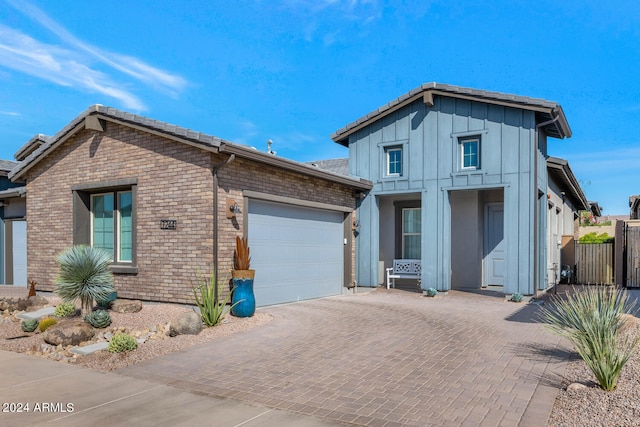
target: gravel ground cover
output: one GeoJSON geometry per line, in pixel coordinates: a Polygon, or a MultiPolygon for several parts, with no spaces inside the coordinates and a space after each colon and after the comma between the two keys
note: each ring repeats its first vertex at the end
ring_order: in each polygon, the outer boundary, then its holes
{"type": "MultiPolygon", "coordinates": [[[[100,371],[110,371],[176,351],[183,350],[192,346],[246,330],[266,323],[272,319],[270,315],[258,312],[254,316],[247,318],[238,318],[227,314],[222,324],[204,329],[197,335],[181,335],[174,337],[168,337],[169,324],[183,313],[193,309],[186,306],[171,304],[144,304],[142,310],[136,313],[118,313],[110,311],[112,323],[109,327],[96,331],[96,337],[83,345],[106,340],[105,335],[114,334],[119,331],[126,332],[137,338],[142,338],[146,340],[134,351],[122,353],[111,353],[107,351],[101,351],[88,355],[78,355],[71,352],[71,346],[52,346],[45,343],[40,332],[26,333],[20,329],[20,320],[14,316],[19,312],[9,313],[4,311],[0,317],[0,349],[53,359],[65,363],[71,363],[100,371]]],[[[51,305],[59,304],[60,300],[56,296],[47,298],[51,305]]]]}
{"type": "MultiPolygon", "coordinates": [[[[615,390],[611,392],[603,391],[598,384],[595,377],[577,353],[569,362],[563,378],[562,387],[557,396],[548,425],[556,427],[569,427],[580,426],[584,427],[619,426],[640,426],[640,348],[637,347],[635,353],[622,370],[615,390]],[[583,384],[584,387],[568,388],[573,383],[583,384]]],[[[640,337],[640,326],[637,320],[634,325],[627,331],[631,336],[640,337]]]]}

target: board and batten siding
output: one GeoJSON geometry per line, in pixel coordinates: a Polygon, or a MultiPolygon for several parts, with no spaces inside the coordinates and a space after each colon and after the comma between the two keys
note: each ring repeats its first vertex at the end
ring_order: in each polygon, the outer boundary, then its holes
{"type": "MultiPolygon", "coordinates": [[[[506,249],[505,293],[520,292],[528,294],[533,293],[533,249],[535,200],[533,174],[535,163],[532,153],[536,134],[535,112],[473,101],[437,96],[431,108],[419,100],[401,108],[349,136],[349,160],[350,174],[371,180],[374,185],[367,197],[359,201],[357,215],[367,227],[362,227],[357,238],[357,283],[362,286],[374,286],[378,283],[379,233],[379,214],[376,196],[414,193],[422,202],[422,286],[448,290],[451,286],[451,207],[449,199],[449,191],[467,190],[504,189],[504,201],[506,249]],[[458,137],[480,135],[480,170],[459,171],[458,137]],[[385,147],[396,145],[403,147],[403,173],[401,177],[385,177],[385,147]]],[[[538,148],[538,167],[544,171],[545,163],[546,136],[540,133],[538,148]]],[[[540,188],[546,189],[546,171],[538,174],[540,188]]]]}

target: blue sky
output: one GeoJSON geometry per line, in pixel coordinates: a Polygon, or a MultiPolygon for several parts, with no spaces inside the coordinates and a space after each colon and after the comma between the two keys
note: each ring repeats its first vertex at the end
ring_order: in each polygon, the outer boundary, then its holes
{"type": "Polygon", "coordinates": [[[0,158],[9,159],[35,133],[54,134],[91,104],[103,104],[266,150],[266,139],[272,139],[279,156],[304,161],[348,156],[347,151],[330,140],[330,133],[427,81],[548,99],[562,104],[574,135],[568,140],[550,139],[549,154],[568,159],[589,200],[597,200],[607,214],[628,214],[628,196],[640,193],[640,85],[640,1],[494,1],[490,2],[349,0],[119,1],[102,2],[0,0],[0,158]]]}

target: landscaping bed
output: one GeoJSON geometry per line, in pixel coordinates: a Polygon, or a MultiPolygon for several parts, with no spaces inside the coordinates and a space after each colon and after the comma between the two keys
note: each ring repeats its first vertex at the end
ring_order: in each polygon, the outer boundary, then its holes
{"type": "MultiPolygon", "coordinates": [[[[106,350],[87,355],[74,354],[71,350],[76,346],[53,346],[45,342],[42,333],[37,330],[30,333],[23,332],[20,325],[21,321],[17,316],[25,311],[17,310],[0,312],[0,349],[47,358],[65,363],[71,363],[102,371],[110,371],[209,341],[243,331],[267,323],[272,317],[258,311],[254,316],[246,318],[236,318],[228,314],[220,325],[205,328],[197,335],[181,335],[169,337],[169,325],[186,312],[193,311],[191,307],[174,304],[143,304],[141,311],[133,313],[120,313],[109,311],[112,321],[111,325],[103,329],[96,329],[96,334],[91,340],[81,343],[80,347],[100,342],[106,342],[114,335],[121,332],[127,333],[137,339],[139,344],[136,350],[120,353],[112,353],[106,350]]],[[[61,302],[57,296],[46,297],[49,306],[55,306],[61,302]]]]}

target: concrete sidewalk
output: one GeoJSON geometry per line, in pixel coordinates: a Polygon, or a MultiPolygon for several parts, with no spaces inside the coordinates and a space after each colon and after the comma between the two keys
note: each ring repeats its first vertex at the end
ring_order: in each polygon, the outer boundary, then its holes
{"type": "Polygon", "coordinates": [[[16,426],[82,426],[103,424],[113,426],[181,426],[214,425],[218,427],[286,426],[317,427],[339,426],[343,424],[317,418],[240,402],[236,400],[211,397],[144,380],[127,377],[112,373],[103,373],[80,367],[0,350],[0,425],[4,427],[16,426]]]}

